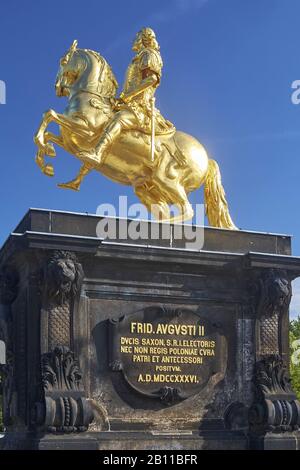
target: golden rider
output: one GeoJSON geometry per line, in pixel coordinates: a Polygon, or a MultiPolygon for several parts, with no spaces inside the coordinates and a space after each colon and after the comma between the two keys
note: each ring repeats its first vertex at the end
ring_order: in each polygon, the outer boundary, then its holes
{"type": "MultiPolygon", "coordinates": [[[[95,149],[94,155],[81,152],[80,156],[87,170],[99,167],[103,161],[104,157],[108,152],[113,143],[123,131],[132,130],[138,130],[151,135],[152,102],[156,89],[160,83],[163,64],[155,34],[151,28],[144,28],[137,33],[132,49],[137,53],[128,68],[122,93],[117,101],[116,110],[112,118],[107,125],[95,149]]],[[[155,111],[155,130],[156,134],[163,134],[171,132],[175,129],[172,123],[164,119],[157,108],[155,111]]]]}

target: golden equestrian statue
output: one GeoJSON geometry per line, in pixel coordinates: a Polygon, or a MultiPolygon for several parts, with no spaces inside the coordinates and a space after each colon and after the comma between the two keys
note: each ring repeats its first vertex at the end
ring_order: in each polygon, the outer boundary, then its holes
{"type": "Polygon", "coordinates": [[[35,162],[46,176],[54,176],[53,166],[45,163],[45,155],[52,157],[56,155],[53,143],[59,145],[83,163],[76,177],[70,182],[59,184],[60,188],[79,190],[82,180],[93,170],[97,170],[115,182],[132,186],[140,200],[155,217],[161,220],[174,222],[188,220],[193,217],[193,210],[187,195],[204,184],[206,211],[210,225],[223,228],[236,229],[229,213],[218,165],[214,160],[208,158],[206,150],[194,137],[175,129],[174,125],[163,117],[155,105],[155,92],[160,83],[163,64],[158,43],[154,31],[149,28],[144,28],[137,33],[133,46],[134,56],[127,70],[123,91],[117,99],[118,84],[110,66],[100,54],[91,50],[77,48],[77,41],[73,42],[72,46],[61,60],[55,86],[57,96],[67,96],[68,104],[63,114],[59,114],[51,109],[43,114],[43,119],[34,139],[38,149],[35,162]],[[60,126],[60,135],[56,135],[46,129],[52,121],[60,126]],[[171,204],[179,208],[179,215],[171,217],[170,212],[171,204]]]}

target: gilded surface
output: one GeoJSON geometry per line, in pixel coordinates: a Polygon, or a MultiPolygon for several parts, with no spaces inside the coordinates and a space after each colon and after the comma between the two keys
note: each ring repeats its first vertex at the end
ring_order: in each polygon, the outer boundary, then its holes
{"type": "Polygon", "coordinates": [[[193,210],[187,195],[204,184],[206,212],[211,226],[236,229],[229,213],[218,165],[215,161],[209,158],[202,144],[193,137],[183,132],[176,130],[173,124],[163,116],[155,106],[155,92],[161,81],[163,63],[155,33],[149,28],[143,28],[136,36],[133,46],[134,56],[127,70],[122,93],[117,97],[118,84],[111,68],[104,58],[97,52],[86,49],[78,49],[76,40],[61,60],[55,86],[57,96],[68,97],[68,105],[62,115],[51,109],[45,113],[35,137],[35,142],[38,148],[35,162],[46,176],[54,176],[53,165],[45,163],[45,156],[55,157],[56,153],[53,144],[59,145],[83,163],[78,174],[72,181],[57,186],[66,189],[79,190],[82,180],[93,170],[98,171],[117,183],[131,185],[141,201],[156,218],[166,221],[183,221],[193,218],[193,210]],[[59,124],[60,134],[56,135],[46,129],[51,122],[59,124]],[[180,215],[170,216],[170,205],[177,205],[180,215]]]}

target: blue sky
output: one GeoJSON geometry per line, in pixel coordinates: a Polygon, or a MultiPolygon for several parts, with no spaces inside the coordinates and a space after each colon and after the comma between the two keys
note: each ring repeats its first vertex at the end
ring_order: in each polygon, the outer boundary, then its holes
{"type": "MultiPolygon", "coordinates": [[[[300,0],[164,0],[88,1],[64,0],[52,2],[4,0],[0,6],[0,79],[5,81],[7,88],[7,105],[0,105],[0,148],[2,181],[0,187],[1,243],[30,206],[94,213],[101,202],[116,203],[120,194],[129,196],[131,202],[137,202],[131,189],[117,185],[96,173],[89,175],[78,194],[57,189],[56,184],[74,177],[79,164],[74,158],[59,149],[55,163],[56,176],[52,179],[42,176],[34,162],[35,147],[32,138],[44,111],[50,107],[62,113],[66,103],[54,95],[54,82],[60,57],[76,37],[80,47],[95,49],[111,64],[120,84],[132,55],[131,44],[136,32],[143,26],[150,26],[156,31],[164,60],[163,79],[157,94],[158,107],[178,128],[194,135],[205,145],[210,155],[219,162],[232,215],[237,225],[243,229],[293,234],[293,254],[300,255],[299,179],[300,169],[300,107],[291,103],[291,83],[300,78],[299,30],[300,0]]],[[[193,203],[203,202],[203,193],[197,190],[190,198],[193,203]]],[[[296,286],[300,306],[300,287],[296,286]]]]}

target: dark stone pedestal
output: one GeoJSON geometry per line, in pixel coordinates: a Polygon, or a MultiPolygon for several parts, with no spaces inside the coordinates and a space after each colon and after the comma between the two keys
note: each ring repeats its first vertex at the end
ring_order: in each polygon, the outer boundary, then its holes
{"type": "Polygon", "coordinates": [[[250,448],[254,450],[300,450],[300,445],[299,447],[300,442],[298,433],[279,433],[278,435],[273,433],[267,433],[266,435],[250,439],[250,448]]]}
{"type": "Polygon", "coordinates": [[[99,445],[98,440],[89,433],[85,433],[84,435],[75,433],[69,434],[60,433],[54,434],[48,433],[44,436],[38,434],[40,433],[30,432],[24,433],[22,432],[15,431],[11,432],[7,432],[5,437],[0,441],[1,445],[0,449],[3,450],[99,450],[99,445]]]}
{"type": "Polygon", "coordinates": [[[0,338],[6,344],[6,364],[1,366],[4,417],[6,433],[1,445],[6,449],[249,449],[299,449],[300,405],[289,383],[288,309],[291,297],[291,281],[300,275],[300,259],[291,256],[290,236],[204,228],[204,249],[192,248],[189,237],[194,233],[201,239],[203,228],[190,227],[182,238],[175,237],[176,227],[165,227],[158,239],[151,238],[151,232],[158,224],[143,222],[142,227],[150,236],[132,241],[123,237],[119,219],[109,219],[116,223],[116,239],[101,239],[96,236],[98,223],[103,219],[97,216],[31,209],[4,245],[0,253],[0,338]]]}

